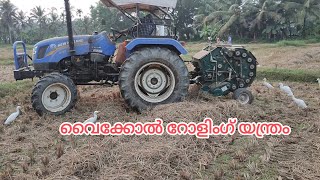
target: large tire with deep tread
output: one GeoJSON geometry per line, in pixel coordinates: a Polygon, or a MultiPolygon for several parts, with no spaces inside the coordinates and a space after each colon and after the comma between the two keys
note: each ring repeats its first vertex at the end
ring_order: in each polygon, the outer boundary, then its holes
{"type": "MultiPolygon", "coordinates": [[[[71,110],[75,105],[77,101],[78,97],[77,90],[76,86],[72,80],[68,77],[59,73],[52,73],[48,75],[41,78],[39,82],[35,85],[33,90],[31,99],[34,110],[41,116],[44,114],[61,115],[62,115],[71,110]],[[52,109],[50,106],[46,106],[47,104],[51,99],[48,99],[49,101],[43,99],[45,95],[50,89],[50,87],[53,91],[55,87],[57,88],[61,87],[62,90],[64,89],[66,90],[61,92],[65,92],[67,93],[63,94],[63,98],[66,101],[62,101],[62,102],[61,106],[57,106],[57,108],[53,107],[52,109]]],[[[47,98],[57,99],[60,98],[58,94],[61,91],[59,88],[57,94],[57,91],[49,94],[47,98]],[[55,97],[50,97],[53,95],[55,97]],[[56,95],[52,94],[56,93],[56,95]]]]}
{"type": "MultiPolygon", "coordinates": [[[[142,111],[153,107],[160,104],[165,104],[177,102],[182,101],[188,92],[189,84],[189,80],[188,69],[183,61],[177,53],[166,48],[154,47],[156,48],[143,48],[136,51],[132,54],[129,57],[122,66],[119,78],[119,84],[122,96],[130,107],[141,112],[142,111]],[[160,102],[155,102],[146,100],[146,98],[142,98],[141,93],[139,94],[135,85],[136,81],[136,76],[140,69],[148,64],[166,67],[170,73],[174,76],[170,82],[175,82],[171,84],[170,83],[169,88],[172,84],[172,88],[166,96],[167,98],[160,102]]],[[[155,71],[159,71],[156,68],[155,71]]],[[[159,81],[155,81],[156,83],[159,81]]]]}

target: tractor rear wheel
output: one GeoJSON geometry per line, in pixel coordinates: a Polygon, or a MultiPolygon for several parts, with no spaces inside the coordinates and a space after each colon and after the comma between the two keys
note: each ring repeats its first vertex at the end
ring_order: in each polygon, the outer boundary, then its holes
{"type": "Polygon", "coordinates": [[[72,80],[68,77],[64,75],[57,73],[51,73],[40,80],[35,86],[32,93],[32,105],[35,110],[40,116],[44,114],[62,115],[73,108],[77,100],[77,90],[75,85],[72,80]]]}
{"type": "Polygon", "coordinates": [[[120,74],[120,79],[119,83],[122,97],[123,97],[129,106],[141,112],[142,111],[160,104],[166,104],[180,101],[187,95],[189,84],[188,70],[182,59],[174,52],[168,49],[159,47],[157,48],[143,48],[133,53],[125,62],[122,67],[120,74]]]}

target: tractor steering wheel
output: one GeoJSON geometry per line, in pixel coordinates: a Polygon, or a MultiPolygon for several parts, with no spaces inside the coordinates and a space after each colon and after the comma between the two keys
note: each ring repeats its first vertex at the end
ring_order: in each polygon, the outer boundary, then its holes
{"type": "Polygon", "coordinates": [[[113,40],[116,41],[123,36],[127,36],[128,32],[128,30],[124,30],[120,31],[113,28],[111,28],[111,30],[113,34],[113,40]]]}

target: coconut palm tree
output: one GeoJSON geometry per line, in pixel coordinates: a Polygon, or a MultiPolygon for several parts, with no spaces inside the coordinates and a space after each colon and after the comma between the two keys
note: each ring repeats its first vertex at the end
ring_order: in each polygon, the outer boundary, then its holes
{"type": "Polygon", "coordinates": [[[286,18],[282,7],[280,1],[276,2],[272,0],[260,0],[258,1],[254,1],[250,3],[248,3],[244,6],[242,7],[242,11],[248,24],[249,29],[252,34],[253,32],[253,36],[254,40],[260,35],[265,34],[268,39],[272,37],[276,37],[279,35],[283,36],[283,31],[286,27],[286,18]]]}
{"type": "Polygon", "coordinates": [[[33,18],[38,25],[39,29],[39,38],[42,39],[43,39],[45,30],[46,28],[47,19],[47,15],[45,9],[40,6],[37,6],[32,9],[31,10],[31,14],[30,12],[31,18],[33,18]]]}
{"type": "Polygon", "coordinates": [[[21,9],[17,14],[16,20],[17,19],[16,25],[17,33],[19,34],[20,38],[20,40],[23,40],[23,35],[22,35],[24,30],[26,29],[28,25],[27,18],[26,14],[21,9]]]}
{"type": "Polygon", "coordinates": [[[57,13],[57,9],[55,8],[51,8],[50,13],[48,15],[47,19],[49,31],[51,36],[58,36],[59,34],[59,32],[58,32],[60,24],[59,19],[59,15],[57,13]]]}
{"type": "MultiPolygon", "coordinates": [[[[10,2],[12,1],[8,0],[2,0],[4,1],[0,1],[0,10],[1,24],[3,27],[3,31],[7,34],[8,34],[9,43],[13,43],[14,38],[13,35],[15,35],[11,32],[13,32],[13,27],[16,20],[16,13],[17,9],[15,5],[10,2]]],[[[6,38],[5,41],[6,42],[7,42],[6,38]]]]}
{"type": "Polygon", "coordinates": [[[223,37],[231,27],[233,25],[239,20],[240,14],[241,13],[240,8],[240,4],[241,2],[237,0],[229,1],[215,0],[210,3],[205,5],[204,12],[212,12],[205,16],[204,15],[204,14],[197,15],[196,18],[201,17],[201,16],[206,18],[203,19],[202,27],[207,28],[211,26],[212,29],[219,29],[217,35],[217,37],[223,37]]]}
{"type": "Polygon", "coordinates": [[[289,18],[295,17],[296,23],[296,24],[301,26],[302,28],[301,34],[306,37],[308,29],[313,29],[308,27],[308,25],[310,25],[314,24],[314,22],[320,18],[320,13],[319,8],[320,10],[320,4],[319,0],[283,0],[283,8],[290,14],[289,18]]]}
{"type": "Polygon", "coordinates": [[[83,11],[81,9],[77,9],[76,11],[76,15],[80,18],[82,17],[83,11]]]}
{"type": "Polygon", "coordinates": [[[82,21],[82,26],[81,24],[82,28],[82,32],[85,34],[89,34],[89,30],[92,24],[91,22],[92,22],[89,16],[84,16],[83,20],[82,21]]]}

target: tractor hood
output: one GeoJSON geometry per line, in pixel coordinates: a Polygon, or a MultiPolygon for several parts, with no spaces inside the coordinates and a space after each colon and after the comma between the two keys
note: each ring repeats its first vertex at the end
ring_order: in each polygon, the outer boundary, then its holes
{"type": "MultiPolygon", "coordinates": [[[[95,35],[82,35],[74,36],[75,51],[75,55],[83,55],[94,52],[99,53],[110,56],[114,54],[115,48],[115,43],[111,42],[106,32],[102,32],[95,35]]],[[[70,50],[69,45],[69,40],[67,36],[63,37],[60,37],[44,40],[38,43],[34,46],[33,55],[33,59],[36,60],[46,59],[46,60],[51,62],[54,61],[59,61],[62,59],[71,55],[69,51],[70,50]]]]}
{"type": "MultiPolygon", "coordinates": [[[[39,42],[40,43],[35,44],[33,51],[33,59],[41,59],[45,57],[45,56],[49,56],[59,51],[63,50],[65,53],[66,54],[69,49],[69,44],[68,37],[66,36],[64,37],[58,37],[44,40],[39,42]]],[[[75,46],[80,46],[85,44],[89,44],[90,35],[82,35],[80,36],[74,36],[75,46]]]]}
{"type": "MultiPolygon", "coordinates": [[[[64,37],[59,37],[48,39],[41,41],[36,44],[35,43],[35,48],[38,47],[48,46],[50,49],[54,49],[64,47],[69,45],[68,37],[66,36],[64,37]]],[[[74,36],[75,45],[78,45],[82,43],[89,43],[89,37],[90,39],[91,35],[80,35],[78,36],[74,36]]]]}

